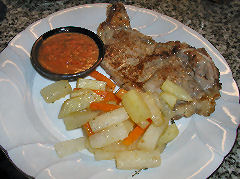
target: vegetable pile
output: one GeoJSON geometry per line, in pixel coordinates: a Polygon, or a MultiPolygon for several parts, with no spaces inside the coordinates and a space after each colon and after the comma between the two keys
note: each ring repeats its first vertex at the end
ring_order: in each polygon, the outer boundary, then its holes
{"type": "Polygon", "coordinates": [[[116,85],[109,79],[97,71],[93,71],[90,75],[93,79],[78,79],[76,85],[73,89],[67,80],[58,81],[47,86],[40,91],[43,98],[47,103],[52,103],[59,99],[69,95],[69,97],[62,105],[58,117],[63,120],[67,131],[82,128],[84,135],[85,136],[57,143],[54,147],[59,157],[64,157],[73,153],[86,149],[93,154],[96,160],[115,160],[117,169],[140,169],[156,167],[160,165],[161,161],[160,155],[163,151],[168,143],[174,139],[179,133],[177,126],[169,122],[171,118],[171,112],[178,99],[188,101],[192,100],[190,96],[180,87],[168,80],[163,83],[161,95],[135,90],[127,91],[121,88],[115,91],[116,85]]]}

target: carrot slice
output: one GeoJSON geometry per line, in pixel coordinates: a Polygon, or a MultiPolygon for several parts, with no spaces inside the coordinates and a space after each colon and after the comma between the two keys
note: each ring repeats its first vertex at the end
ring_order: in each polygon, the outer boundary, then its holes
{"type": "Polygon", "coordinates": [[[77,91],[81,89],[82,88],[74,88],[73,91],[77,91]]]}
{"type": "Polygon", "coordinates": [[[130,145],[134,142],[141,136],[143,135],[146,130],[152,122],[151,119],[146,119],[149,121],[149,125],[145,128],[144,129],[137,125],[129,134],[127,138],[125,138],[122,142],[123,144],[128,146],[129,145],[130,145]]]}
{"type": "Polygon", "coordinates": [[[122,99],[123,96],[126,92],[127,94],[127,91],[121,88],[114,94],[119,98],[122,99]]]}
{"type": "Polygon", "coordinates": [[[107,112],[120,108],[118,107],[122,107],[119,105],[111,104],[104,102],[92,102],[90,105],[90,109],[93,110],[100,110],[106,112],[107,112]]]}
{"type": "Polygon", "coordinates": [[[114,88],[115,90],[116,84],[114,83],[108,78],[102,74],[97,71],[94,71],[89,74],[89,75],[97,80],[106,82],[108,87],[110,87],[110,88],[113,92],[114,88]]]}
{"type": "Polygon", "coordinates": [[[108,92],[104,99],[105,102],[114,101],[118,104],[121,102],[121,99],[117,97],[114,93],[109,92],[109,94],[108,92]]]}
{"type": "Polygon", "coordinates": [[[140,136],[146,131],[139,126],[136,126],[129,134],[127,138],[126,138],[121,142],[125,145],[130,145],[140,137],[140,136]]]}
{"type": "Polygon", "coordinates": [[[85,130],[86,131],[88,136],[90,136],[94,134],[95,134],[92,130],[90,126],[89,122],[88,122],[83,125],[83,126],[85,130]]]}

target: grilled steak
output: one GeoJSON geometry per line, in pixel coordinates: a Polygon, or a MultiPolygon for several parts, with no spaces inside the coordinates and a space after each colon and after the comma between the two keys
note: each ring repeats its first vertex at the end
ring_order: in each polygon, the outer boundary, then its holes
{"type": "Polygon", "coordinates": [[[221,84],[219,82],[219,71],[204,48],[197,49],[185,43],[182,43],[178,41],[172,41],[165,43],[156,42],[150,37],[143,34],[136,30],[131,28],[130,21],[124,6],[122,3],[115,3],[107,7],[107,19],[98,26],[98,34],[104,42],[106,49],[106,53],[103,61],[101,65],[104,69],[119,86],[127,90],[136,88],[143,91],[149,91],[153,93],[161,93],[160,87],[166,79],[168,79],[174,82],[186,90],[194,100],[191,102],[178,101],[173,112],[174,112],[173,119],[178,119],[184,116],[188,117],[195,113],[206,116],[210,115],[215,109],[215,100],[220,97],[221,84]]]}

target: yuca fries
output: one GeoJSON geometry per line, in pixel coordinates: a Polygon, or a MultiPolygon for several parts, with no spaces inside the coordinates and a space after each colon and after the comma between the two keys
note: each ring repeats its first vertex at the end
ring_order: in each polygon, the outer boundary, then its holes
{"type": "MultiPolygon", "coordinates": [[[[79,151],[85,149],[94,154],[95,160],[110,160],[114,159],[116,162],[116,167],[120,169],[139,169],[155,167],[159,166],[161,162],[160,154],[169,142],[176,138],[179,132],[176,124],[169,124],[175,103],[179,99],[191,100],[186,92],[172,82],[166,81],[162,88],[163,92],[160,95],[148,93],[143,93],[135,90],[127,91],[122,90],[120,97],[118,92],[115,96],[112,91],[109,99],[109,91],[103,91],[110,88],[106,86],[112,83],[107,83],[102,81],[83,79],[77,79],[76,88],[69,90],[70,86],[67,81],[57,82],[52,84],[53,88],[49,87],[41,91],[45,91],[43,98],[46,99],[46,96],[51,96],[46,92],[55,90],[54,94],[61,94],[60,97],[70,94],[70,98],[63,103],[59,113],[59,118],[62,118],[67,130],[82,128],[86,136],[57,143],[54,147],[59,157],[63,157],[79,151]],[[113,109],[108,107],[109,104],[113,105],[113,109]],[[95,102],[94,109],[90,106],[95,102]],[[66,87],[66,91],[62,89],[66,87]],[[49,88],[52,90],[46,90],[49,88]]],[[[55,99],[49,101],[55,101],[55,99]]]]}

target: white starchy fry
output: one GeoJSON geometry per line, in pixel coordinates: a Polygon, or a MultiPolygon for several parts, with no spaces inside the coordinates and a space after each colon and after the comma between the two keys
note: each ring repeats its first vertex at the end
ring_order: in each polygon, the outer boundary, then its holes
{"type": "Polygon", "coordinates": [[[102,149],[100,149],[92,148],[89,141],[89,138],[86,138],[85,142],[85,146],[86,148],[89,152],[94,154],[95,151],[100,150],[102,149]]]}
{"type": "Polygon", "coordinates": [[[107,145],[102,148],[104,151],[109,151],[116,152],[128,150],[128,146],[125,145],[120,142],[122,141],[117,141],[119,142],[115,142],[111,144],[107,145]]]}
{"type": "Polygon", "coordinates": [[[87,95],[92,95],[96,98],[100,100],[102,100],[102,97],[98,95],[90,89],[78,88],[77,88],[73,89],[73,90],[70,94],[70,98],[71,98],[87,95]]]}
{"type": "Polygon", "coordinates": [[[122,140],[127,137],[129,133],[133,128],[133,123],[128,120],[118,124],[114,124],[114,125],[101,131],[90,136],[89,135],[89,140],[91,147],[96,148],[101,148],[115,142],[122,140]]]}
{"type": "Polygon", "coordinates": [[[160,99],[164,100],[169,106],[172,110],[173,109],[176,103],[177,99],[177,97],[176,96],[171,94],[172,93],[165,92],[161,92],[160,95],[160,99]]]}
{"type": "Polygon", "coordinates": [[[147,93],[141,93],[145,102],[148,106],[149,110],[150,108],[151,114],[151,119],[154,124],[158,126],[159,126],[163,123],[163,119],[162,112],[161,112],[159,107],[157,105],[152,95],[147,93]]]}
{"type": "Polygon", "coordinates": [[[130,90],[123,96],[122,103],[124,107],[128,114],[135,123],[139,123],[142,121],[144,121],[151,117],[151,113],[147,105],[144,101],[142,97],[138,91],[134,90],[130,90]]]}
{"type": "Polygon", "coordinates": [[[99,115],[100,111],[95,111],[88,110],[84,111],[79,111],[72,113],[66,117],[63,118],[64,123],[66,128],[66,130],[71,130],[79,128],[86,123],[93,119],[97,116],[99,115]]]}
{"type": "Polygon", "coordinates": [[[166,92],[168,92],[175,95],[178,99],[186,101],[191,101],[193,100],[190,95],[186,92],[186,90],[176,84],[171,81],[167,79],[162,85],[161,89],[166,92]]]}
{"type": "Polygon", "coordinates": [[[57,154],[60,158],[64,157],[71,154],[75,153],[84,149],[85,149],[85,142],[86,138],[85,137],[81,137],[79,138],[68,140],[61,142],[55,144],[54,147],[57,154]]]}
{"type": "Polygon", "coordinates": [[[116,155],[116,165],[118,169],[129,170],[133,169],[137,169],[152,168],[160,166],[161,163],[160,152],[156,150],[154,151],[149,152],[147,151],[133,150],[135,151],[128,151],[118,152],[116,155]]]}
{"type": "Polygon", "coordinates": [[[162,144],[158,143],[157,145],[157,149],[155,150],[157,150],[161,153],[165,150],[166,146],[165,142],[164,144],[162,144]]]}
{"type": "Polygon", "coordinates": [[[133,144],[127,146],[127,145],[122,144],[122,141],[120,141],[118,142],[112,143],[112,144],[105,146],[102,148],[101,149],[105,151],[117,152],[122,151],[133,150],[137,149],[137,145],[135,141],[133,144]]]}
{"type": "Polygon", "coordinates": [[[41,90],[40,92],[42,96],[46,103],[52,103],[61,98],[62,98],[71,93],[72,89],[68,81],[66,80],[61,80],[47,86],[42,89],[41,90]]]}
{"type": "Polygon", "coordinates": [[[158,140],[158,145],[161,145],[165,143],[166,144],[168,143],[178,136],[179,132],[179,131],[175,123],[170,125],[169,125],[165,132],[162,134],[158,140]]]}
{"type": "Polygon", "coordinates": [[[170,107],[164,100],[160,99],[159,94],[155,93],[153,93],[154,98],[157,105],[160,109],[163,114],[164,118],[169,120],[171,119],[176,115],[175,111],[172,111],[170,107]]]}
{"type": "Polygon", "coordinates": [[[103,99],[95,96],[97,95],[93,92],[89,92],[81,96],[73,98],[67,99],[62,105],[59,113],[58,118],[63,118],[71,114],[71,113],[83,110],[89,107],[92,102],[99,101],[103,99]]]}
{"type": "Polygon", "coordinates": [[[69,115],[74,112],[80,111],[89,107],[91,102],[95,101],[94,100],[89,98],[75,97],[77,98],[72,98],[67,100],[63,103],[61,108],[59,114],[58,118],[63,118],[69,115]]]}
{"type": "Polygon", "coordinates": [[[96,90],[101,90],[105,91],[106,86],[106,82],[94,80],[89,79],[85,79],[79,78],[77,81],[76,88],[82,88],[96,90]]]}
{"type": "Polygon", "coordinates": [[[85,94],[89,93],[93,91],[90,89],[76,88],[74,89],[73,90],[70,94],[70,98],[78,97],[83,95],[87,95],[85,94]]]}
{"type": "Polygon", "coordinates": [[[95,119],[90,121],[89,123],[91,128],[93,132],[97,132],[114,124],[116,124],[124,121],[128,119],[129,117],[127,113],[123,107],[116,109],[112,111],[104,113],[96,117],[95,118],[95,119]]]}
{"type": "Polygon", "coordinates": [[[144,134],[141,138],[138,143],[138,145],[137,147],[142,150],[145,150],[152,151],[156,148],[158,141],[158,140],[161,135],[165,130],[167,125],[156,126],[153,124],[151,124],[147,129],[144,134]]]}
{"type": "Polygon", "coordinates": [[[101,150],[97,150],[94,152],[94,156],[95,160],[99,161],[100,160],[111,160],[115,158],[115,152],[101,150]]]}

